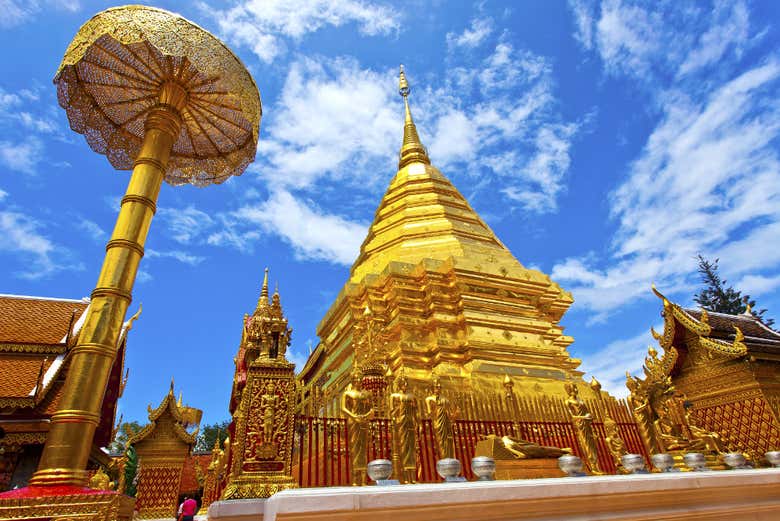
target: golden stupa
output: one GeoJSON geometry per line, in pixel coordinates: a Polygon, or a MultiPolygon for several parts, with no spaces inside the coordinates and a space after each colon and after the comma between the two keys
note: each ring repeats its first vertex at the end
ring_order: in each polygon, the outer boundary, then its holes
{"type": "Polygon", "coordinates": [[[581,361],[571,358],[566,348],[573,342],[558,321],[573,302],[571,295],[539,270],[524,268],[445,176],[431,164],[426,148],[421,143],[408,103],[409,87],[401,66],[399,89],[405,103],[405,123],[398,170],[381,202],[346,283],[316,330],[321,340],[298,376],[304,390],[303,407],[316,400],[319,408],[333,414],[339,396],[349,383],[351,371],[357,368],[379,377],[403,372],[408,379],[410,390],[420,395],[428,391],[434,378],[439,378],[445,391],[461,393],[483,393],[500,391],[505,376],[511,376],[520,394],[565,396],[564,383],[573,382],[588,396],[591,392],[577,369],[581,361]]]}

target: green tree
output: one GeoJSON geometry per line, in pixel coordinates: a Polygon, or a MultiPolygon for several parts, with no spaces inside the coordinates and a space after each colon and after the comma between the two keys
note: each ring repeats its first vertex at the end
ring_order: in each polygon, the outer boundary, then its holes
{"type": "Polygon", "coordinates": [[[121,423],[115,435],[114,440],[110,443],[109,448],[110,452],[115,453],[119,453],[124,452],[125,446],[128,440],[142,429],[143,425],[136,421],[130,421],[121,423]]]}
{"type": "Polygon", "coordinates": [[[221,446],[223,444],[228,435],[229,420],[224,421],[211,424],[202,425],[196,440],[194,451],[210,451],[214,446],[217,436],[219,436],[220,444],[221,446]]]}
{"type": "Polygon", "coordinates": [[[694,301],[701,307],[709,311],[737,315],[745,312],[749,304],[753,314],[768,327],[772,327],[774,319],[765,317],[766,309],[756,310],[756,301],[751,299],[749,295],[742,296],[741,292],[727,285],[727,280],[721,278],[718,273],[719,258],[711,261],[698,254],[698,271],[704,286],[694,297],[694,301]]]}

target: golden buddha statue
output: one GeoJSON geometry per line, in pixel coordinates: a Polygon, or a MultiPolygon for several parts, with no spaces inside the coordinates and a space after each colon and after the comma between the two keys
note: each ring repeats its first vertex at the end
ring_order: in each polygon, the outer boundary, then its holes
{"type": "Polygon", "coordinates": [[[350,437],[350,447],[352,478],[352,486],[366,485],[367,452],[369,437],[369,422],[374,415],[371,393],[362,389],[362,375],[357,369],[352,371],[352,380],[342,395],[341,410],[347,418],[350,437]]]}
{"type": "Polygon", "coordinates": [[[434,377],[432,394],[425,399],[426,409],[428,414],[432,421],[438,447],[438,459],[455,458],[453,420],[455,415],[450,401],[445,397],[441,395],[441,384],[438,377],[434,377]]]}
{"type": "Polygon", "coordinates": [[[627,454],[624,440],[621,438],[618,425],[616,421],[607,415],[604,420],[605,440],[606,444],[609,449],[615,463],[616,468],[622,473],[627,472],[622,465],[622,456],[627,454]]]}
{"type": "Polygon", "coordinates": [[[685,420],[692,437],[702,442],[707,450],[713,452],[720,454],[726,454],[729,450],[718,433],[706,430],[695,425],[690,416],[690,410],[686,409],[685,414],[685,420]]]}
{"type": "Polygon", "coordinates": [[[95,474],[90,478],[89,483],[89,487],[93,489],[100,490],[111,490],[111,484],[109,476],[107,475],[102,467],[99,467],[95,474]]]}
{"type": "Polygon", "coordinates": [[[396,381],[397,391],[391,394],[389,398],[389,409],[393,424],[393,435],[396,442],[394,449],[396,451],[398,464],[402,473],[402,483],[414,483],[416,479],[416,434],[418,415],[417,400],[413,394],[407,392],[408,386],[408,380],[402,372],[396,381]]]}
{"type": "Polygon", "coordinates": [[[491,440],[495,438],[499,439],[504,448],[516,459],[549,458],[557,458],[563,455],[571,453],[571,449],[563,449],[555,447],[544,446],[525,440],[508,436],[499,437],[495,435],[491,434],[483,437],[483,439],[491,440]]]}
{"type": "Polygon", "coordinates": [[[566,383],[565,387],[568,397],[565,403],[570,412],[573,425],[584,457],[592,474],[602,474],[599,464],[596,441],[593,432],[592,425],[593,419],[585,404],[579,397],[577,387],[572,383],[566,383]]]}

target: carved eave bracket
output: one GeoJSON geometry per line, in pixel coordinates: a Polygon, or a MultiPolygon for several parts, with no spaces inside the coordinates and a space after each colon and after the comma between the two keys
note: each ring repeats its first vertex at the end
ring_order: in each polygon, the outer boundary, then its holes
{"type": "Polygon", "coordinates": [[[727,356],[731,358],[737,358],[748,354],[747,346],[744,343],[744,335],[740,329],[741,328],[735,326],[735,337],[733,343],[728,343],[720,340],[712,339],[705,337],[699,337],[699,345],[709,350],[721,355],[727,356]]]}
{"type": "Polygon", "coordinates": [[[706,310],[702,309],[700,319],[696,319],[678,305],[671,302],[652,285],[652,289],[655,295],[662,299],[664,307],[664,331],[661,335],[651,328],[651,333],[653,337],[665,351],[672,348],[677,323],[681,324],[684,328],[697,336],[699,345],[712,352],[717,354],[734,358],[747,355],[747,348],[744,342],[744,336],[741,330],[735,326],[735,337],[733,342],[729,343],[722,340],[709,338],[712,330],[709,324],[709,315],[706,310]]]}

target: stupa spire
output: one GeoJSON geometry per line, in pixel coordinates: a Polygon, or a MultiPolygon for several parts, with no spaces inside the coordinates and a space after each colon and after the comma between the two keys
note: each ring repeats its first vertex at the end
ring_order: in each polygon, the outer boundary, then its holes
{"type": "Polygon", "coordinates": [[[411,114],[408,99],[410,88],[407,81],[403,65],[400,65],[399,82],[399,94],[403,97],[405,108],[405,117],[403,141],[400,152],[399,163],[399,169],[413,162],[430,163],[427,151],[421,142],[411,114]]]}

